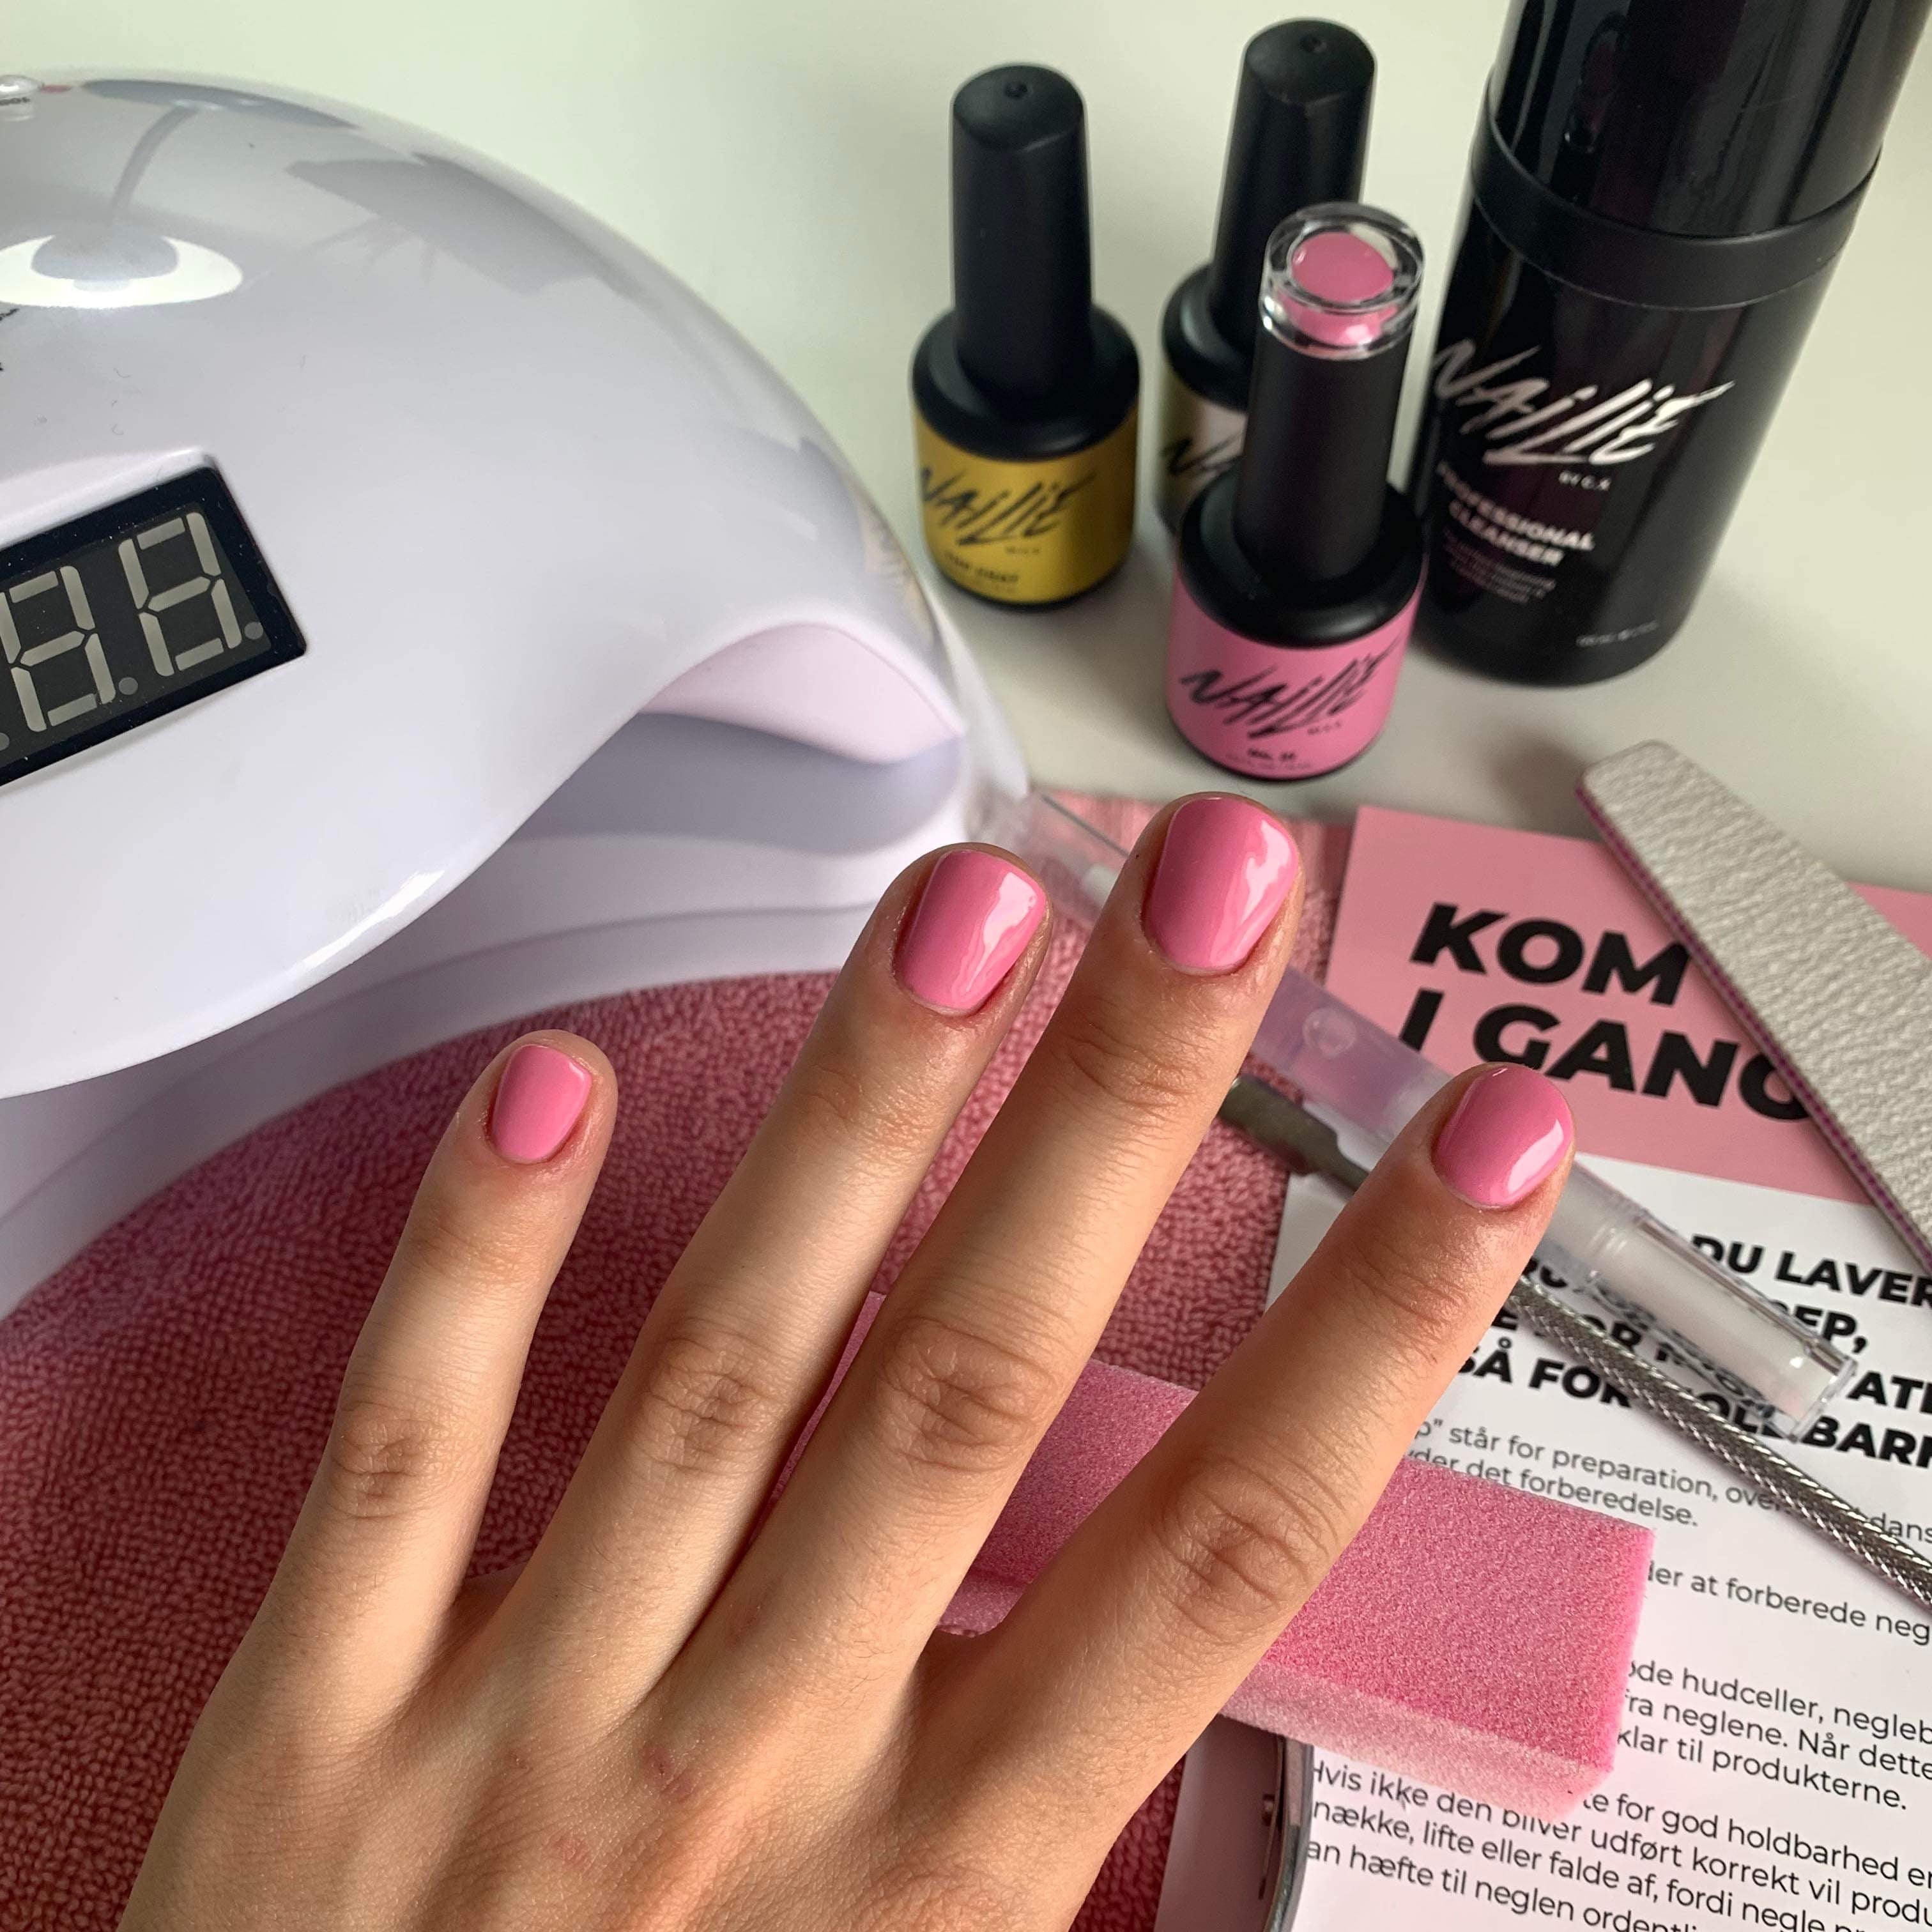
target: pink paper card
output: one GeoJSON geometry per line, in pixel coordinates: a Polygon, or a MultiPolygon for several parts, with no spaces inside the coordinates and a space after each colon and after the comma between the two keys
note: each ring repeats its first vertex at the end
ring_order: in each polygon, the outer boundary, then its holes
{"type": "MultiPolygon", "coordinates": [[[[1366,807],[1358,816],[1328,976],[1354,1004],[1448,1071],[1483,1060],[1520,1060],[1563,1083],[1586,1152],[1839,1199],[1865,1198],[1765,1058],[1604,848],[1584,841],[1366,807]]],[[[1907,938],[1932,956],[1932,896],[1861,886],[1860,893],[1907,938]]]]}

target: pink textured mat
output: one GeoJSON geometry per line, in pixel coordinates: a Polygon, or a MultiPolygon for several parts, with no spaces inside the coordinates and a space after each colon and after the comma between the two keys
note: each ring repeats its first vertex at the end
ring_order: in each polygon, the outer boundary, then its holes
{"type": "MultiPolygon", "coordinates": [[[[479,1065],[520,1025],[454,1041],[322,1096],[229,1149],[126,1218],[0,1324],[0,1929],[112,1926],[192,1721],[261,1597],[322,1444],[340,1374],[429,1151],[479,1065]]],[[[824,996],[824,980],[800,976],[634,994],[539,1016],[598,1040],[617,1067],[625,1094],[608,1171],[542,1322],[478,1545],[478,1569],[496,1569],[527,1552],[554,1508],[656,1288],[748,1142],[824,996]]],[[[1253,1320],[1264,1294],[1283,1180],[1275,1162],[1219,1128],[1189,1170],[1128,1285],[1100,1352],[1104,1358],[1173,1382],[1198,1387],[1253,1320]]],[[[1173,1801],[1171,1779],[1124,1833],[1081,1918],[1087,1932],[1142,1932],[1152,1923],[1173,1801]]],[[[881,1273],[890,1281],[982,1132],[1072,963],[1066,950],[946,1146],[881,1273]]],[[[1301,952],[1316,970],[1324,955],[1346,837],[1335,828],[1298,826],[1312,885],[1301,952]]],[[[1132,835],[1147,809],[1110,807],[1116,833],[1132,835]]]]}

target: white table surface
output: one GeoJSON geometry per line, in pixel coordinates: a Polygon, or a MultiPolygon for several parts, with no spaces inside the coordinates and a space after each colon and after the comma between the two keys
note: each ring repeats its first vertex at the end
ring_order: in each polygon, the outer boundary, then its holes
{"type": "MultiPolygon", "coordinates": [[[[947,105],[957,83],[988,64],[1028,59],[1060,67],[1082,89],[1088,108],[1098,296],[1134,334],[1150,377],[1166,294],[1208,252],[1240,48],[1274,14],[1232,0],[351,0],[247,5],[237,0],[8,0],[0,68],[102,64],[276,82],[381,109],[466,142],[565,192],[654,252],[741,328],[819,411],[917,553],[905,365],[919,332],[948,302],[947,105]]],[[[1645,736],[1664,736],[1694,754],[1850,877],[1932,890],[1932,46],[1908,81],[1876,182],[1700,603],[1676,642],[1636,673],[1582,690],[1520,690],[1414,656],[1384,736],[1370,754],[1331,780],[1254,790],[1288,812],[1340,817],[1365,800],[1557,831],[1583,829],[1570,790],[1582,764],[1645,736]]],[[[1046,782],[1151,796],[1232,782],[1190,754],[1165,717],[1160,676],[1172,552],[1144,508],[1135,552],[1113,584],[1065,612],[1024,616],[948,595],[1046,782]]],[[[1460,206],[1467,145],[1505,10],[1502,0],[1347,0],[1340,15],[1373,46],[1380,69],[1365,193],[1415,226],[1432,262],[1397,452],[1404,451],[1460,206]]]]}

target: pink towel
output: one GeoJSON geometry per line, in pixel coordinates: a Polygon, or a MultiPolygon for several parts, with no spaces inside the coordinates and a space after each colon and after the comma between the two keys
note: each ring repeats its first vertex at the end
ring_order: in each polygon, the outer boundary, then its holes
{"type": "MultiPolygon", "coordinates": [[[[320,1096],[230,1148],[125,1218],[0,1324],[0,1932],[112,1926],[193,1721],[260,1599],[322,1447],[340,1372],[430,1150],[476,1071],[521,1024],[453,1040],[320,1096]]],[[[657,1288],[748,1142],[824,996],[823,976],[786,976],[660,988],[535,1016],[597,1040],[616,1066],[624,1096],[607,1172],[541,1324],[477,1550],[478,1570],[496,1570],[527,1553],[554,1507],[657,1288]]],[[[1215,1129],[1188,1172],[1135,1270],[1098,1352],[1103,1360],[1198,1387],[1255,1318],[1264,1292],[1283,1183],[1280,1166],[1227,1130],[1215,1129]]],[[[1022,1021],[945,1145],[880,1273],[889,1285],[982,1133],[1065,982],[1073,953],[1062,943],[1022,1021]]],[[[1088,1932],[1142,1932],[1152,1925],[1174,1800],[1170,1778],[1124,1832],[1079,1919],[1088,1932]]],[[[1312,887],[1298,957],[1316,971],[1324,961],[1347,841],[1343,828],[1297,824],[1312,887]]],[[[1114,801],[1095,814],[1124,840],[1145,822],[1149,808],[1114,801]]]]}

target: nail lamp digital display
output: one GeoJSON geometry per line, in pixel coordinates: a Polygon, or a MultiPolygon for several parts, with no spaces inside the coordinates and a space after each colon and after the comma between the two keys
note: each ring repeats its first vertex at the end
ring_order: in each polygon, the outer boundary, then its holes
{"type": "Polygon", "coordinates": [[[205,469],[57,528],[0,555],[0,645],[8,676],[0,688],[0,785],[302,652],[304,643],[218,476],[205,469]]]}

